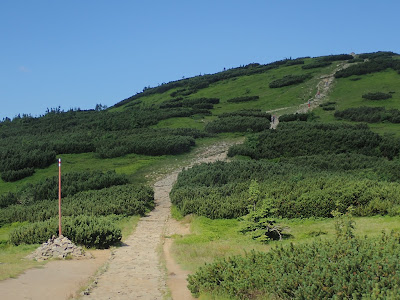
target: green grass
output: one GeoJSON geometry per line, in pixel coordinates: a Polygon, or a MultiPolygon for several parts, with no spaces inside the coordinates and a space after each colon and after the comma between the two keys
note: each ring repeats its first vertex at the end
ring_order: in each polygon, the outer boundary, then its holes
{"type": "MultiPolygon", "coordinates": [[[[353,76],[346,78],[335,79],[333,87],[327,101],[332,101],[336,102],[335,106],[337,110],[343,110],[348,108],[364,106],[375,107],[383,106],[389,109],[400,109],[400,87],[398,83],[400,79],[400,75],[395,71],[389,69],[382,72],[357,76],[353,76]],[[369,100],[362,98],[362,95],[371,92],[383,92],[387,93],[392,92],[392,98],[384,100],[369,100]],[[353,81],[356,78],[360,78],[360,80],[353,81]]],[[[384,123],[369,124],[369,126],[374,132],[381,134],[390,133],[400,137],[400,124],[384,123]]],[[[320,117],[320,121],[326,122],[339,121],[334,118],[334,111],[324,111],[321,107],[314,110],[315,114],[320,117]]]]}
{"type": "Polygon", "coordinates": [[[122,235],[122,242],[124,242],[134,231],[140,219],[140,216],[131,216],[127,217],[124,217],[117,222],[116,223],[115,225],[121,229],[122,235]]]}
{"type": "Polygon", "coordinates": [[[376,107],[377,106],[384,106],[387,108],[393,108],[400,109],[400,87],[398,83],[400,79],[400,75],[393,70],[389,69],[378,73],[368,74],[360,76],[353,76],[345,78],[336,79],[336,83],[332,92],[330,95],[330,101],[337,101],[337,107],[340,111],[351,107],[366,106],[376,107]],[[394,92],[392,98],[384,100],[369,100],[362,98],[362,95],[371,92],[386,92],[384,93],[394,92]],[[353,81],[354,78],[362,78],[359,80],[353,81]]]}
{"type": "MultiPolygon", "coordinates": [[[[85,153],[81,154],[64,154],[59,156],[62,160],[62,173],[91,170],[109,171],[113,170],[117,173],[133,176],[143,168],[156,164],[165,158],[165,156],[150,156],[131,154],[120,157],[108,159],[97,159],[94,153],[85,153]]],[[[58,163],[54,163],[54,164],[44,169],[36,169],[34,175],[15,182],[5,182],[0,179],[0,194],[17,191],[22,186],[29,182],[33,184],[40,181],[54,176],[58,176],[58,163]]]]}
{"type": "Polygon", "coordinates": [[[381,123],[369,124],[369,126],[371,129],[373,131],[381,135],[389,134],[392,135],[399,137],[400,137],[400,124],[387,123],[385,122],[386,123],[381,123]]]}
{"type": "Polygon", "coordinates": [[[271,70],[265,73],[239,77],[214,83],[207,88],[199,90],[198,92],[190,96],[190,98],[207,97],[215,97],[220,98],[221,102],[214,107],[213,114],[217,115],[222,113],[245,109],[255,109],[270,110],[283,107],[294,106],[304,103],[315,93],[318,80],[320,75],[329,73],[329,68],[325,68],[320,70],[308,71],[302,70],[300,65],[285,67],[271,70]],[[280,88],[269,88],[269,83],[274,80],[289,74],[294,75],[305,74],[312,73],[314,77],[302,84],[293,85],[280,88]],[[228,103],[227,100],[235,97],[244,96],[253,96],[255,95],[259,96],[260,100],[240,103],[228,103]]]}
{"type": "Polygon", "coordinates": [[[28,224],[28,222],[22,222],[24,223],[18,222],[14,222],[16,223],[9,224],[3,225],[5,226],[0,227],[0,245],[5,245],[8,241],[10,232],[15,229],[26,224],[28,224]]]}
{"type": "MultiPolygon", "coordinates": [[[[335,62],[330,66],[311,70],[303,70],[300,65],[282,67],[260,74],[239,77],[217,82],[187,97],[190,98],[220,98],[221,102],[213,107],[213,116],[196,116],[185,118],[173,118],[159,122],[154,128],[192,128],[203,129],[206,123],[214,119],[220,114],[245,109],[273,110],[283,108],[278,114],[294,113],[300,104],[306,103],[317,91],[316,87],[321,75],[332,73],[339,63],[335,62]],[[296,75],[312,73],[314,77],[304,83],[275,89],[269,88],[269,82],[287,75],[296,75]],[[253,96],[258,95],[260,100],[241,103],[227,103],[228,99],[241,96],[253,96]]],[[[211,262],[217,257],[224,257],[243,253],[252,249],[266,251],[278,243],[305,243],[317,238],[335,238],[334,221],[330,219],[283,220],[290,228],[291,238],[282,242],[272,242],[268,245],[262,245],[239,233],[237,220],[212,220],[202,217],[183,218],[176,209],[172,208],[172,212],[175,218],[185,221],[191,220],[192,234],[184,237],[175,237],[175,242],[172,247],[173,255],[184,268],[193,271],[206,262],[211,262]]],[[[63,172],[87,170],[114,170],[118,173],[127,174],[132,182],[153,183],[160,176],[189,163],[201,149],[221,140],[236,140],[242,136],[239,134],[222,134],[218,136],[196,140],[196,147],[191,152],[175,156],[164,156],[156,157],[132,154],[112,159],[99,159],[92,153],[61,155],[63,172]]],[[[382,106],[400,109],[400,97],[399,74],[392,70],[387,70],[383,72],[359,76],[362,80],[352,81],[356,76],[335,80],[327,100],[337,102],[336,107],[341,110],[362,105],[371,106],[382,106]],[[369,92],[394,92],[391,99],[379,101],[364,100],[361,95],[369,92]]],[[[10,230],[21,224],[14,224],[0,229],[0,279],[16,276],[27,268],[42,265],[34,262],[26,262],[21,259],[35,249],[37,245],[12,247],[6,243],[10,230]]],[[[400,219],[396,217],[356,218],[356,235],[378,235],[383,230],[400,230],[400,219]]],[[[57,163],[45,169],[37,169],[34,175],[14,183],[7,183],[0,180],[0,194],[16,190],[28,182],[33,184],[43,179],[58,175],[57,163]]],[[[162,94],[155,94],[140,98],[142,102],[139,106],[151,106],[172,98],[170,95],[175,89],[162,94]]],[[[400,136],[400,124],[381,123],[369,125],[373,130],[381,134],[392,133],[400,136]]],[[[122,229],[123,239],[132,233],[138,221],[138,216],[119,220],[117,225],[122,229]]],[[[322,122],[337,121],[333,116],[334,111],[323,111],[321,107],[313,110],[322,122]]],[[[123,111],[126,106],[111,108],[110,111],[123,111]]],[[[313,59],[304,59],[308,64],[313,59]]]]}
{"type": "MultiPolygon", "coordinates": [[[[212,84],[208,87],[200,90],[195,93],[188,96],[188,98],[198,98],[202,97],[211,98],[220,98],[220,103],[215,105],[212,111],[213,115],[245,109],[252,109],[271,110],[284,107],[293,107],[297,109],[298,105],[306,103],[308,99],[315,95],[317,90],[316,86],[320,79],[320,75],[330,74],[336,66],[334,63],[332,66],[311,70],[305,70],[301,69],[301,65],[287,66],[281,66],[280,68],[270,70],[264,73],[238,77],[216,82],[212,84]],[[274,80],[289,74],[294,75],[307,74],[313,74],[313,78],[304,83],[280,88],[273,89],[269,88],[269,83],[274,80]],[[260,100],[240,103],[228,103],[227,100],[235,97],[244,96],[253,96],[255,95],[259,96],[260,100]]],[[[205,123],[213,118],[207,117],[204,118],[197,116],[189,118],[174,118],[162,121],[152,127],[159,128],[167,127],[172,128],[186,127],[202,129],[205,123]]],[[[139,98],[145,106],[159,104],[164,101],[173,98],[169,95],[178,89],[173,89],[162,94],[155,94],[139,98]]],[[[111,110],[121,110],[129,104],[111,110]]],[[[312,59],[306,59],[307,63],[312,59]]]]}
{"type": "Polygon", "coordinates": [[[30,260],[25,259],[25,257],[36,249],[40,245],[21,245],[17,246],[7,245],[2,245],[0,249],[0,281],[9,278],[15,278],[26,270],[30,268],[43,266],[45,262],[38,262],[30,260]]]}
{"type": "MultiPolygon", "coordinates": [[[[62,161],[62,172],[68,172],[86,170],[102,170],[100,171],[114,170],[118,173],[128,174],[133,182],[146,182],[147,178],[143,176],[143,170],[156,166],[162,161],[167,161],[171,158],[164,156],[156,157],[132,154],[117,158],[109,159],[100,159],[96,158],[94,153],[85,153],[83,154],[67,154],[61,155],[62,161]]],[[[40,266],[45,264],[26,260],[23,258],[36,249],[40,245],[25,245],[15,246],[7,244],[9,233],[14,229],[24,224],[21,223],[15,223],[4,226],[0,228],[0,280],[15,277],[30,268],[40,266]]],[[[14,183],[7,183],[0,180],[0,193],[5,193],[9,191],[16,191],[18,188],[27,183],[34,183],[49,177],[58,176],[58,167],[56,163],[45,169],[38,169],[34,175],[14,183]]],[[[135,216],[123,218],[117,222],[117,226],[122,229],[122,240],[125,240],[134,230],[140,217],[135,216]]]]}
{"type": "Polygon", "coordinates": [[[172,249],[173,256],[176,260],[183,268],[193,272],[205,263],[210,263],[216,258],[231,255],[241,254],[252,249],[261,250],[268,250],[269,246],[261,245],[242,235],[237,232],[238,226],[238,222],[235,218],[230,220],[226,219],[213,220],[203,217],[193,217],[191,224],[192,234],[182,237],[176,237],[172,249]]]}
{"type": "Polygon", "coordinates": [[[151,127],[156,128],[192,128],[201,130],[204,129],[205,125],[205,118],[200,116],[195,116],[191,117],[171,118],[169,119],[160,121],[157,125],[151,127]]]}
{"type": "Polygon", "coordinates": [[[171,207],[171,214],[172,218],[179,221],[183,219],[184,217],[177,207],[175,206],[177,205],[172,204],[171,207]]]}
{"type": "Polygon", "coordinates": [[[226,141],[227,142],[233,142],[242,139],[242,135],[237,133],[223,133],[225,134],[220,134],[210,137],[198,139],[196,141],[196,146],[190,152],[177,155],[169,155],[165,156],[160,160],[155,163],[142,168],[132,176],[132,180],[141,182],[143,181],[149,184],[154,184],[159,177],[177,169],[188,165],[191,160],[195,158],[198,152],[209,146],[218,142],[226,141]]]}
{"type": "MultiPolygon", "coordinates": [[[[298,244],[310,242],[315,239],[335,239],[334,219],[305,219],[281,220],[280,224],[285,225],[289,227],[290,238],[282,241],[273,241],[266,245],[261,244],[238,232],[240,222],[236,219],[226,219],[212,220],[205,217],[193,217],[191,224],[192,234],[182,237],[175,237],[175,241],[172,248],[173,255],[179,264],[189,271],[193,272],[206,263],[210,263],[217,257],[225,257],[235,255],[242,254],[251,250],[267,251],[276,245],[293,243],[298,244]]],[[[400,217],[378,216],[372,217],[354,218],[355,222],[355,234],[358,236],[379,236],[383,230],[389,232],[393,230],[400,232],[400,217]]]]}
{"type": "MultiPolygon", "coordinates": [[[[100,159],[96,157],[95,153],[69,154],[58,155],[62,160],[62,173],[81,171],[95,170],[104,171],[114,171],[119,174],[127,174],[132,182],[141,183],[151,182],[154,174],[162,173],[177,167],[180,161],[186,161],[194,156],[195,150],[226,138],[230,139],[239,136],[235,134],[226,134],[209,138],[205,138],[196,140],[197,147],[190,152],[178,155],[150,156],[133,154],[129,154],[121,157],[106,159],[100,159]]],[[[0,179],[0,195],[9,192],[15,192],[20,188],[28,183],[34,184],[38,182],[58,175],[58,162],[44,169],[36,169],[34,175],[15,182],[5,182],[0,179]]]]}

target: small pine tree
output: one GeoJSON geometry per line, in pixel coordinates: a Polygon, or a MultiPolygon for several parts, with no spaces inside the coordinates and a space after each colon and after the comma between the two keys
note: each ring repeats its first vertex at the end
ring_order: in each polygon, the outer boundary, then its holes
{"type": "Polygon", "coordinates": [[[258,183],[256,179],[252,179],[249,188],[249,196],[248,200],[249,204],[248,209],[249,212],[257,210],[256,209],[256,205],[259,200],[260,196],[259,184],[258,183]]]}
{"type": "Polygon", "coordinates": [[[335,229],[337,238],[340,238],[351,239],[355,237],[354,232],[355,227],[352,213],[355,209],[351,206],[347,208],[347,212],[344,214],[337,210],[332,211],[331,213],[335,219],[335,229]]]}

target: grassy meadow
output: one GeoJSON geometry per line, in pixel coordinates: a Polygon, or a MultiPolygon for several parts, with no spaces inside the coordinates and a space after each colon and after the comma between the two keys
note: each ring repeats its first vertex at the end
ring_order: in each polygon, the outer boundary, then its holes
{"type": "MultiPolygon", "coordinates": [[[[200,267],[207,263],[213,262],[216,258],[220,258],[243,254],[252,250],[266,251],[279,245],[300,244],[305,244],[317,239],[328,239],[332,240],[336,239],[334,219],[285,219],[281,220],[282,224],[289,228],[288,232],[290,236],[282,241],[272,241],[267,244],[262,244],[239,232],[239,221],[236,219],[220,219],[214,220],[204,217],[199,217],[192,216],[182,219],[182,222],[189,222],[191,226],[191,234],[186,236],[175,236],[175,241],[172,248],[175,259],[183,268],[191,272],[195,272],[200,267]]],[[[372,237],[377,237],[381,235],[382,231],[388,233],[392,231],[400,233],[400,217],[380,216],[372,217],[355,217],[355,235],[361,237],[367,236],[372,237]]]]}
{"type": "MultiPolygon", "coordinates": [[[[373,107],[379,107],[383,106],[388,109],[400,109],[400,88],[398,84],[398,74],[394,70],[388,69],[378,73],[368,74],[360,76],[354,75],[347,78],[340,78],[335,80],[333,87],[329,93],[327,101],[331,101],[336,102],[335,107],[336,110],[343,110],[348,108],[364,106],[373,107]],[[362,98],[362,94],[381,92],[392,94],[392,98],[384,100],[369,100],[362,98]]],[[[384,123],[373,123],[368,125],[373,131],[383,135],[384,134],[392,134],[400,137],[400,124],[384,123]]],[[[325,111],[320,107],[314,110],[314,112],[320,119],[323,122],[333,122],[337,121],[333,115],[335,111],[325,111]]]]}

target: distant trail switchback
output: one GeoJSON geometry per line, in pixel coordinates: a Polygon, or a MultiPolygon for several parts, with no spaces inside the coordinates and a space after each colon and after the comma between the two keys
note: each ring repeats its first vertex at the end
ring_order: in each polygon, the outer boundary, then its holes
{"type": "MultiPolygon", "coordinates": [[[[330,74],[320,76],[320,81],[319,81],[317,85],[317,94],[305,103],[299,105],[295,113],[305,113],[312,110],[317,107],[323,102],[325,101],[330,90],[335,77],[334,76],[335,73],[340,70],[348,67],[350,65],[347,63],[342,63],[330,74]]],[[[271,126],[270,129],[275,129],[279,123],[279,111],[292,108],[294,107],[283,107],[285,108],[274,109],[276,110],[267,111],[267,113],[271,113],[278,112],[275,116],[274,122],[271,122],[271,126]]]]}

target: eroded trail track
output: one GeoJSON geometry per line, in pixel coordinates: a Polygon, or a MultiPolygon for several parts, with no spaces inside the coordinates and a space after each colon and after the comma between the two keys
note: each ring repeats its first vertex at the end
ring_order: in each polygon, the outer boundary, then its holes
{"type": "Polygon", "coordinates": [[[125,241],[125,245],[117,249],[113,252],[106,271],[95,280],[96,285],[84,299],[162,299],[164,294],[166,294],[166,287],[163,279],[164,275],[160,267],[159,258],[159,248],[164,226],[168,215],[168,207],[159,195],[163,193],[161,183],[157,182],[157,191],[155,196],[157,200],[156,208],[147,216],[140,220],[134,233],[125,241]]]}
{"type": "MultiPolygon", "coordinates": [[[[170,239],[163,248],[164,235],[181,234],[186,228],[180,228],[180,224],[170,218],[170,204],[169,193],[179,173],[182,169],[180,168],[159,179],[154,185],[156,208],[145,217],[140,220],[134,233],[125,241],[125,245],[115,250],[108,264],[107,270],[96,279],[94,285],[82,299],[163,299],[167,298],[180,299],[192,299],[186,285],[186,273],[175,264],[168,252],[170,239]],[[166,270],[161,261],[161,256],[166,260],[165,265],[173,270],[166,270]],[[164,256],[163,249],[167,252],[164,256]]],[[[198,152],[195,159],[190,162],[189,166],[203,162],[213,162],[217,160],[225,160],[227,151],[234,142],[221,142],[198,152]]]]}
{"type": "MultiPolygon", "coordinates": [[[[332,87],[335,78],[334,76],[337,71],[347,68],[351,64],[347,63],[340,63],[337,67],[332,73],[320,76],[319,80],[316,86],[317,90],[317,94],[316,94],[310,99],[305,103],[301,104],[295,108],[295,113],[306,113],[313,110],[328,99],[328,95],[332,87]]],[[[271,122],[270,129],[276,129],[279,123],[279,117],[282,113],[287,113],[286,109],[292,110],[294,107],[283,107],[275,110],[265,111],[268,113],[274,114],[275,116],[274,122],[271,122]]]]}

